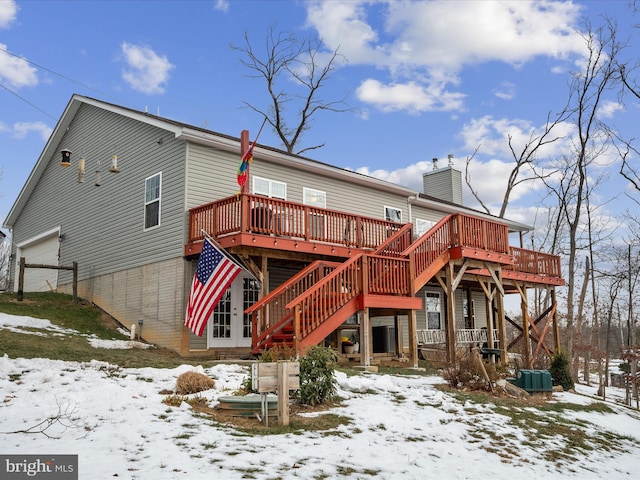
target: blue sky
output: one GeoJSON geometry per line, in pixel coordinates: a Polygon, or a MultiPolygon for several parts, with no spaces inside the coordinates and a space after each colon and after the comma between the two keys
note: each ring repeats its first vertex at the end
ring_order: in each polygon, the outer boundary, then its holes
{"type": "MultiPolygon", "coordinates": [[[[520,143],[543,126],[548,114],[558,112],[568,97],[569,74],[584,60],[585,46],[579,34],[585,16],[596,26],[604,13],[617,20],[620,33],[630,41],[628,56],[638,51],[640,14],[635,14],[627,1],[550,2],[428,1],[280,1],[236,0],[166,1],[0,0],[0,221],[5,218],[73,92],[153,113],[236,137],[243,128],[257,133],[262,118],[242,105],[246,101],[263,107],[268,102],[262,81],[251,78],[231,44],[241,45],[246,31],[257,49],[263,45],[269,23],[302,36],[313,34],[322,38],[328,49],[337,49],[348,60],[335,71],[322,97],[335,100],[345,95],[354,112],[320,114],[302,141],[301,147],[324,143],[324,147],[307,154],[312,158],[422,190],[422,173],[431,169],[434,156],[446,162],[447,153],[455,155],[457,167],[464,169],[464,159],[479,148],[469,171],[482,198],[497,214],[511,160],[506,137],[510,133],[520,143]]],[[[609,177],[597,200],[604,205],[598,214],[615,216],[631,206],[623,192],[633,193],[618,175],[615,155],[610,151],[598,164],[609,177]]],[[[628,136],[640,122],[639,102],[619,103],[616,93],[611,91],[599,115],[628,136]]],[[[528,184],[514,193],[507,217],[533,225],[543,193],[542,185],[528,184]]],[[[561,125],[557,134],[568,136],[542,153],[548,157],[560,155],[570,136],[571,125],[561,125]]],[[[275,147],[281,146],[275,135],[265,129],[258,142],[275,147]]],[[[126,155],[120,155],[119,167],[126,172],[126,155]]],[[[466,194],[467,205],[474,206],[474,200],[466,194]]]]}

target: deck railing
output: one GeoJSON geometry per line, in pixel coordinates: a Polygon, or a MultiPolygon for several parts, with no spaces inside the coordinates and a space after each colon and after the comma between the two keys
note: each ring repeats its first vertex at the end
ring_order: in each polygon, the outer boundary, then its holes
{"type": "Polygon", "coordinates": [[[246,310],[245,313],[251,315],[252,323],[252,348],[255,349],[260,342],[264,341],[277,325],[283,326],[291,317],[291,311],[286,308],[287,304],[316,284],[334,270],[342,263],[322,261],[316,261],[311,264],[265,296],[246,310]]]}
{"type": "MultiPolygon", "coordinates": [[[[511,248],[508,244],[508,227],[504,224],[459,214],[446,216],[419,239],[411,244],[411,227],[394,225],[394,235],[380,243],[375,253],[359,254],[320,276],[306,272],[280,287],[247,313],[258,312],[253,317],[254,339],[262,340],[286,323],[292,320],[296,342],[300,342],[359,295],[384,295],[413,296],[441,267],[439,263],[452,248],[481,250],[505,256],[505,268],[536,274],[559,275],[559,257],[511,248]],[[512,266],[510,252],[514,252],[516,265],[512,266]]],[[[458,343],[486,343],[486,333],[474,330],[458,330],[458,343]]],[[[257,203],[262,197],[246,195],[251,204],[236,206],[240,202],[220,203],[220,211],[225,212],[224,205],[234,205],[241,209],[256,211],[257,203]]],[[[445,338],[426,329],[423,343],[443,343],[445,338]]],[[[264,212],[272,212],[285,207],[284,202],[276,201],[270,203],[264,212]]],[[[262,216],[254,217],[254,224],[269,217],[266,213],[262,216]]],[[[223,215],[221,219],[235,216],[237,212],[231,215],[223,215]]],[[[304,210],[315,215],[315,211],[304,210]]],[[[218,222],[219,227],[227,224],[218,222]]]]}
{"type": "Polygon", "coordinates": [[[514,265],[506,266],[505,269],[517,272],[534,274],[536,275],[560,278],[561,276],[560,256],[515,247],[511,247],[511,254],[514,260],[514,265]]]}
{"type": "Polygon", "coordinates": [[[287,305],[287,309],[298,311],[298,320],[295,325],[296,340],[302,340],[323,324],[330,317],[349,302],[359,295],[376,294],[410,296],[409,260],[397,258],[360,254],[348,260],[308,290],[287,305]]]}
{"type": "Polygon", "coordinates": [[[216,237],[237,233],[253,233],[297,238],[307,241],[328,243],[372,250],[376,249],[395,233],[406,226],[398,223],[327,209],[251,194],[243,194],[223,199],[190,209],[189,214],[189,243],[200,241],[204,238],[203,230],[216,237]]]}
{"type": "MultiPolygon", "coordinates": [[[[460,329],[456,330],[456,340],[458,344],[483,344],[487,342],[487,330],[483,328],[481,329],[460,329]]],[[[442,329],[426,329],[417,331],[417,338],[418,344],[427,345],[446,344],[446,331],[442,329]]],[[[498,331],[494,329],[493,334],[494,339],[498,338],[498,331]]]]}

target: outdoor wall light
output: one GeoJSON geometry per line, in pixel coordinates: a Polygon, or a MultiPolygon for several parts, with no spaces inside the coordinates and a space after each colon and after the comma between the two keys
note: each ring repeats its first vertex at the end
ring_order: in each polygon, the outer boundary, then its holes
{"type": "Polygon", "coordinates": [[[72,152],[68,149],[64,149],[60,151],[62,157],[61,160],[60,166],[65,167],[69,167],[71,164],[71,156],[72,152]]]}

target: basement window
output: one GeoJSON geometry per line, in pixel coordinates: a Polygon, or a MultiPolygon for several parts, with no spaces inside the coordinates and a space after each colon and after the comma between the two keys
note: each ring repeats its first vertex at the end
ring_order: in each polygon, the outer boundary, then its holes
{"type": "Polygon", "coordinates": [[[145,179],[144,229],[146,230],[156,227],[160,225],[161,190],[162,178],[162,172],[145,179]]]}

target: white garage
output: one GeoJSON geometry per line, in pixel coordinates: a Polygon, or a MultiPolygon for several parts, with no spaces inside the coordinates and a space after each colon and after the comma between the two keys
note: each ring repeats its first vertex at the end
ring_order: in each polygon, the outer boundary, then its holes
{"type": "MultiPolygon", "coordinates": [[[[16,269],[14,287],[17,291],[18,286],[19,270],[19,259],[24,256],[26,264],[35,264],[59,266],[59,242],[60,228],[50,230],[17,245],[16,269]]],[[[36,292],[54,290],[57,286],[58,270],[54,269],[28,268],[25,271],[23,291],[28,292],[36,292]]]]}

